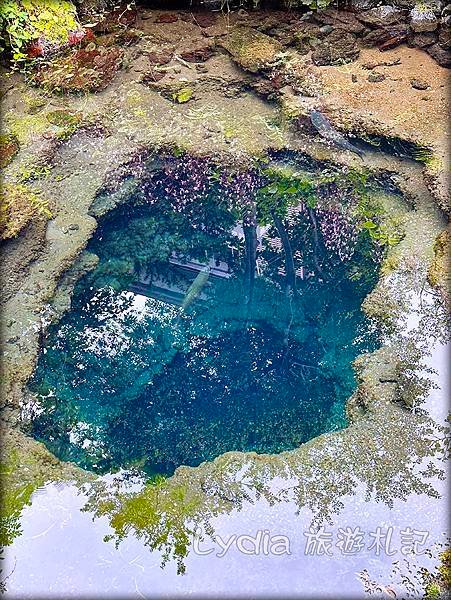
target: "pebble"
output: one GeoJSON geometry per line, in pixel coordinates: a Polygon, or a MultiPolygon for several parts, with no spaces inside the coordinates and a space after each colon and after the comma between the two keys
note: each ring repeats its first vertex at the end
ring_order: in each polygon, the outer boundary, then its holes
{"type": "Polygon", "coordinates": [[[384,74],[380,73],[370,73],[367,78],[368,81],[374,83],[381,82],[385,80],[386,78],[384,74]]]}
{"type": "Polygon", "coordinates": [[[413,78],[410,82],[412,88],[419,90],[425,90],[429,88],[430,87],[428,83],[424,81],[419,79],[413,78]]]}

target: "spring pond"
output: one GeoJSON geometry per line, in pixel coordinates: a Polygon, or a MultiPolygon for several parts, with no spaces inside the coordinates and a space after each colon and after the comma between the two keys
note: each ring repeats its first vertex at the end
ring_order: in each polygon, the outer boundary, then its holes
{"type": "Polygon", "coordinates": [[[199,158],[165,156],[159,168],[150,168],[126,202],[103,215],[87,250],[99,257],[97,266],[77,282],[70,309],[46,334],[36,373],[30,387],[37,399],[30,432],[59,457],[99,473],[137,466],[149,475],[171,475],[179,465],[197,465],[228,451],[280,452],[294,448],[319,434],[346,426],[345,404],[355,387],[352,362],[356,356],[377,346],[377,336],[361,309],[362,302],[376,282],[381,252],[362,223],[362,201],[367,211],[372,196],[357,194],[355,183],[338,173],[322,174],[282,160],[277,168],[230,171],[199,158]]]}

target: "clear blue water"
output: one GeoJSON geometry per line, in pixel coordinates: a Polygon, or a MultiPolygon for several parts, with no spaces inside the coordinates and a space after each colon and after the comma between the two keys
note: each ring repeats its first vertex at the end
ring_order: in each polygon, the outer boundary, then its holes
{"type": "Polygon", "coordinates": [[[100,473],[134,465],[150,474],[171,474],[178,465],[196,465],[231,450],[273,453],[291,449],[324,432],[347,425],[343,408],[355,385],[351,363],[360,352],[373,349],[376,342],[361,310],[361,302],[374,284],[377,270],[366,239],[353,240],[353,257],[340,257],[326,238],[318,242],[318,222],[327,216],[317,208],[315,223],[306,207],[279,213],[290,243],[296,275],[294,288],[289,282],[287,256],[275,221],[257,230],[238,204],[224,200],[215,175],[191,194],[182,191],[196,185],[185,176],[181,183],[171,170],[150,177],[141,193],[103,219],[87,250],[99,255],[99,265],[77,283],[70,311],[48,331],[33,382],[29,385],[39,400],[39,410],[31,423],[32,433],[58,456],[100,473]],[[254,255],[248,248],[250,236],[243,236],[242,224],[259,237],[254,255]],[[356,264],[363,275],[355,277],[356,264]]]}

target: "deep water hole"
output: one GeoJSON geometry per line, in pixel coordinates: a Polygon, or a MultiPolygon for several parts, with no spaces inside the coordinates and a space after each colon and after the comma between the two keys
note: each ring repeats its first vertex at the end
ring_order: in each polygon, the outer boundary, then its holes
{"type": "Polygon", "coordinates": [[[275,453],[295,447],[321,433],[346,426],[344,404],[355,388],[352,361],[359,353],[374,349],[378,337],[361,310],[362,301],[375,284],[387,234],[382,221],[377,189],[366,174],[303,165],[283,158],[246,170],[227,169],[196,157],[159,156],[125,202],[102,217],[87,250],[99,256],[98,266],[80,279],[73,294],[71,310],[49,328],[31,388],[38,401],[30,426],[34,436],[43,441],[59,457],[100,473],[135,466],[151,474],[171,474],[178,465],[196,465],[231,450],[275,453]]]}

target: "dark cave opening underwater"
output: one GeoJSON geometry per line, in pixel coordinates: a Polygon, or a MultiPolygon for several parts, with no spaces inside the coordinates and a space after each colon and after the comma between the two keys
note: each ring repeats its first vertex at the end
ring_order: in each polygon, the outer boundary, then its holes
{"type": "Polygon", "coordinates": [[[281,160],[275,165],[243,170],[229,169],[197,157],[160,155],[158,168],[149,168],[126,201],[103,216],[86,250],[98,256],[98,265],[76,283],[70,310],[48,329],[31,387],[37,401],[29,427],[33,436],[45,443],[58,457],[99,473],[137,467],[150,474],[171,475],[179,465],[195,466],[230,450],[276,453],[293,448],[322,433],[346,426],[345,403],[356,387],[351,361],[363,352],[372,350],[379,344],[377,330],[361,310],[362,301],[375,285],[383,250],[374,232],[378,226],[379,210],[372,199],[371,186],[364,178],[281,160]]]}

